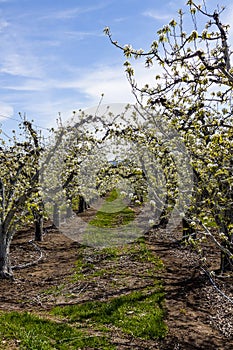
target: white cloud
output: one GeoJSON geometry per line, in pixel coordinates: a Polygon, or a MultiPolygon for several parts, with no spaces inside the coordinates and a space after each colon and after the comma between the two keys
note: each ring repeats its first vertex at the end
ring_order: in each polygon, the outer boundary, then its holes
{"type": "Polygon", "coordinates": [[[58,89],[63,90],[71,89],[72,90],[76,90],[87,97],[87,99],[94,100],[98,99],[101,94],[104,93],[106,98],[115,100],[118,102],[123,99],[123,100],[132,98],[129,84],[125,76],[124,69],[121,67],[117,66],[117,68],[113,66],[97,66],[97,67],[85,70],[84,72],[80,70],[73,70],[73,79],[66,78],[56,79],[48,79],[44,80],[40,79],[28,79],[17,85],[17,84],[5,86],[6,89],[17,91],[41,92],[58,89]]]}
{"type": "Polygon", "coordinates": [[[56,120],[58,117],[59,112],[63,120],[65,120],[71,117],[73,110],[83,107],[80,102],[72,100],[68,98],[61,99],[57,100],[53,100],[53,98],[49,96],[44,96],[43,103],[39,103],[37,98],[32,99],[33,105],[28,106],[28,105],[25,106],[29,119],[32,117],[36,117],[36,124],[41,125],[46,128],[56,127],[56,120]]]}
{"type": "Polygon", "coordinates": [[[120,66],[120,68],[104,66],[95,68],[94,70],[87,71],[86,74],[76,81],[73,82],[74,86],[80,90],[83,93],[88,96],[91,101],[97,101],[100,97],[103,92],[104,94],[104,101],[109,102],[127,102],[132,99],[129,85],[124,75],[124,71],[120,66]]]}
{"type": "MultiPolygon", "coordinates": [[[[130,85],[126,77],[123,67],[116,66],[98,66],[93,69],[87,70],[84,75],[75,77],[76,79],[69,81],[58,82],[59,88],[71,88],[79,90],[91,103],[96,103],[100,98],[101,94],[104,94],[104,103],[135,103],[135,98],[132,93],[130,85]]],[[[157,70],[156,74],[153,69],[146,69],[143,62],[134,62],[133,66],[135,70],[135,79],[139,88],[147,84],[154,86],[155,82],[154,76],[159,73],[157,70]]]]}
{"type": "Polygon", "coordinates": [[[101,9],[107,5],[107,3],[100,3],[100,4],[93,6],[81,7],[77,7],[64,10],[51,13],[51,14],[43,16],[42,19],[47,19],[64,20],[74,18],[82,14],[95,11],[101,9]]]}
{"type": "Polygon", "coordinates": [[[114,21],[115,23],[119,23],[127,21],[129,17],[117,17],[119,18],[115,18],[114,21]]]}
{"type": "MultiPolygon", "coordinates": [[[[5,86],[5,88],[12,91],[9,103],[14,100],[13,92],[15,91],[17,99],[21,103],[18,107],[22,112],[26,111],[29,118],[35,116],[38,124],[49,126],[53,125],[59,111],[65,119],[69,118],[74,110],[82,109],[97,105],[101,98],[102,93],[104,94],[103,103],[109,104],[116,103],[135,103],[136,101],[131,91],[131,87],[127,79],[124,71],[124,67],[118,63],[115,65],[97,65],[89,69],[83,70],[70,66],[69,68],[72,73],[72,78],[62,76],[55,79],[27,79],[18,84],[5,86]]],[[[135,79],[138,83],[138,87],[141,87],[148,83],[153,87],[155,83],[154,77],[158,72],[153,69],[145,69],[143,61],[133,62],[135,70],[135,79]]]]}
{"type": "Polygon", "coordinates": [[[9,26],[9,22],[4,19],[0,19],[0,32],[1,32],[6,28],[9,26]]]}
{"type": "Polygon", "coordinates": [[[3,102],[0,102],[0,120],[3,119],[5,119],[5,117],[9,117],[13,116],[14,112],[14,110],[12,106],[3,102]]]}
{"type": "Polygon", "coordinates": [[[153,10],[149,10],[144,12],[143,13],[144,16],[152,18],[158,20],[167,20],[171,19],[172,15],[168,14],[166,14],[153,10]]]}
{"type": "Polygon", "coordinates": [[[22,92],[27,91],[34,92],[45,91],[53,87],[53,88],[56,87],[56,82],[51,80],[52,81],[47,80],[47,81],[39,79],[27,79],[18,84],[15,83],[14,85],[5,85],[4,88],[8,90],[10,90],[22,92]]]}
{"type": "Polygon", "coordinates": [[[103,35],[104,34],[94,31],[76,31],[67,31],[63,34],[67,37],[74,38],[76,40],[80,40],[87,39],[87,38],[92,36],[98,37],[103,35]]]}
{"type": "Polygon", "coordinates": [[[0,66],[0,73],[5,73],[11,75],[29,77],[40,77],[41,75],[41,71],[40,66],[38,63],[37,59],[31,55],[27,54],[23,55],[16,52],[11,53],[9,52],[5,52],[2,59],[0,66]]]}
{"type": "MultiPolygon", "coordinates": [[[[89,107],[98,104],[102,94],[104,94],[103,103],[135,103],[135,98],[131,91],[131,87],[125,75],[124,68],[118,65],[116,66],[96,66],[83,72],[73,69],[73,79],[48,79],[44,80],[40,79],[27,79],[22,85],[8,86],[6,88],[16,91],[28,92],[24,103],[26,110],[34,110],[36,114],[43,116],[55,116],[59,112],[65,115],[71,115],[72,110],[89,107]],[[70,90],[69,94],[64,91],[70,90]],[[38,100],[43,102],[38,102],[38,100]]],[[[153,86],[155,83],[154,78],[155,74],[154,69],[145,69],[143,62],[135,62],[135,78],[140,88],[147,83],[153,86]]]]}

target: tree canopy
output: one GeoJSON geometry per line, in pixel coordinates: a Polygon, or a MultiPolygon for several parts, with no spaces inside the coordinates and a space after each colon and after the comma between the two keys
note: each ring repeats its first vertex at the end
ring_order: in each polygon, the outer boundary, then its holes
{"type": "MultiPolygon", "coordinates": [[[[192,202],[186,211],[185,219],[199,234],[197,238],[200,243],[210,237],[220,249],[222,256],[221,271],[232,270],[233,234],[233,160],[232,93],[233,81],[232,54],[229,42],[229,25],[221,23],[221,15],[224,8],[208,11],[206,5],[197,5],[194,1],[189,0],[187,4],[191,18],[192,28],[186,31],[185,24],[185,13],[179,9],[177,19],[172,19],[157,32],[157,37],[152,43],[148,51],[134,49],[131,45],[123,46],[113,39],[111,32],[108,27],[104,29],[112,44],[121,49],[126,57],[125,65],[127,76],[139,105],[154,110],[168,127],[175,127],[183,139],[186,148],[189,153],[194,176],[194,189],[191,200],[192,202]],[[151,74],[154,74],[154,86],[148,84],[139,87],[134,76],[133,59],[141,59],[145,58],[145,66],[151,69],[151,74]],[[203,28],[199,25],[205,20],[203,28]],[[213,227],[219,232],[214,232],[213,227]]],[[[190,241],[194,237],[189,237],[190,241]]]]}

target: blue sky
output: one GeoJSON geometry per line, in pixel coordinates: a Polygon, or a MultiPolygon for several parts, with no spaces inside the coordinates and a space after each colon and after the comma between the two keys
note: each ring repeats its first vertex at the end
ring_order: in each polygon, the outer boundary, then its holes
{"type": "MultiPolygon", "coordinates": [[[[138,48],[147,48],[155,37],[158,29],[175,17],[179,8],[185,8],[186,0],[94,0],[0,0],[0,121],[3,127],[12,128],[15,122],[1,116],[8,116],[18,119],[18,113],[26,114],[28,119],[34,119],[35,123],[44,127],[50,127],[54,125],[59,111],[64,120],[68,119],[74,110],[91,107],[99,103],[101,93],[105,94],[103,103],[126,103],[134,101],[129,85],[125,77],[123,65],[124,58],[121,52],[112,46],[103,32],[104,26],[109,26],[115,39],[124,45],[129,43],[138,48]]],[[[147,70],[139,62],[137,72],[137,78],[141,83],[145,83],[152,78],[151,72],[147,70]]],[[[221,1],[207,0],[207,4],[228,5],[224,16],[230,20],[233,14],[232,5],[230,0],[221,1]]]]}

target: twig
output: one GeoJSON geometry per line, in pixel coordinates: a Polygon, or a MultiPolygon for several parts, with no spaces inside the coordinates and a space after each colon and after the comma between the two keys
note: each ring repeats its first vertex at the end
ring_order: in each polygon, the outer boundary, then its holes
{"type": "Polygon", "coordinates": [[[209,272],[202,267],[201,268],[201,269],[208,277],[210,281],[213,286],[217,291],[220,294],[227,300],[231,303],[233,304],[233,299],[227,296],[216,284],[211,276],[209,272]]]}
{"type": "Polygon", "coordinates": [[[40,254],[38,259],[35,261],[24,264],[23,264],[12,266],[12,269],[16,270],[23,269],[28,267],[33,266],[39,263],[39,262],[43,257],[43,253],[40,247],[32,240],[31,239],[28,243],[32,244],[34,246],[35,250],[37,250],[39,253],[40,254]]]}

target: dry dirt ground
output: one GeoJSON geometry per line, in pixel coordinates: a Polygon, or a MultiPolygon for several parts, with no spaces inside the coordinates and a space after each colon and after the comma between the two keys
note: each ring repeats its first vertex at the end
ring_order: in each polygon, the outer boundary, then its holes
{"type": "MultiPolygon", "coordinates": [[[[233,304],[225,299],[214,287],[207,276],[199,267],[194,253],[176,243],[175,238],[178,233],[168,233],[163,230],[151,232],[145,237],[149,246],[163,261],[165,268],[155,277],[162,281],[166,295],[166,301],[165,305],[167,312],[166,320],[169,330],[168,336],[160,341],[145,341],[138,339],[133,339],[126,335],[118,332],[112,332],[112,341],[118,349],[189,350],[199,349],[228,350],[233,349],[233,304]]],[[[15,310],[25,310],[43,314],[56,305],[63,305],[88,300],[101,300],[128,292],[117,276],[110,276],[117,284],[117,288],[112,290],[105,276],[99,276],[97,283],[86,281],[71,283],[69,277],[73,275],[75,263],[79,257],[80,245],[50,227],[44,237],[44,241],[38,244],[43,253],[42,259],[34,266],[14,270],[14,281],[0,281],[0,309],[8,311],[15,310]],[[70,294],[68,299],[59,290],[60,286],[70,294]],[[48,293],[50,289],[54,291],[57,286],[57,293],[48,293]]],[[[38,258],[39,253],[32,244],[27,242],[32,238],[32,231],[26,230],[18,234],[12,245],[11,252],[13,266],[34,261],[38,258]]],[[[125,272],[129,271],[128,279],[132,278],[131,289],[140,288],[140,284],[137,278],[142,272],[139,265],[134,266],[134,277],[130,272],[129,262],[122,258],[121,267],[125,272]]],[[[216,278],[216,283],[228,296],[233,297],[233,276],[224,279],[216,278]]],[[[212,256],[213,268],[217,268],[218,260],[213,251],[212,256]]],[[[99,264],[98,260],[93,263],[99,264]]]]}

